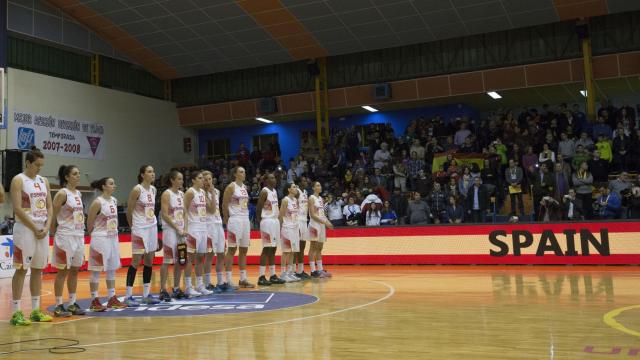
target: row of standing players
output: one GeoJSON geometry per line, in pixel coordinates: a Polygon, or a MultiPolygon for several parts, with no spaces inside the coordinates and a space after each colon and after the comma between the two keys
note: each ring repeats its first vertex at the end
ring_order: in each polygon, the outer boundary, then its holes
{"type": "MultiPolygon", "coordinates": [[[[170,174],[171,187],[161,195],[161,217],[163,224],[163,242],[158,242],[155,209],[156,190],[153,185],[155,174],[153,167],[146,164],[140,168],[137,184],[128,197],[127,218],[131,227],[132,261],[127,272],[125,301],[121,302],[115,293],[115,272],[121,266],[119,254],[117,200],[112,196],[116,188],[115,179],[106,177],[90,184],[101,193],[90,205],[86,225],[91,237],[88,267],[91,272],[90,288],[92,299],[90,309],[97,312],[141,305],[133,296],[133,287],[139,262],[143,261],[143,304],[153,304],[178,298],[236,290],[232,283],[232,266],[234,257],[239,247],[240,288],[254,288],[247,279],[246,258],[249,242],[248,193],[244,185],[245,171],[241,166],[233,170],[234,180],[224,191],[221,217],[219,204],[220,192],[214,187],[211,172],[192,172],[193,186],[184,193],[180,190],[183,184],[182,174],[176,171],[170,174]],[[160,246],[163,251],[160,298],[150,295],[153,257],[160,246]],[[178,264],[178,244],[187,241],[187,263],[184,269],[186,293],[179,289],[182,268],[178,264]],[[97,294],[101,272],[106,272],[107,300],[105,307],[97,294]],[[174,284],[171,296],[166,289],[168,267],[174,263],[174,284]],[[210,284],[213,255],[217,258],[216,265],[217,285],[210,284]],[[192,266],[196,274],[196,288],[191,283],[192,266]],[[227,240],[225,244],[223,223],[227,225],[227,240]]],[[[16,270],[12,283],[13,314],[10,323],[14,325],[28,325],[32,322],[52,322],[52,317],[40,309],[41,275],[49,260],[48,232],[54,233],[53,265],[58,269],[54,286],[56,302],[53,316],[62,317],[86,314],[76,301],[78,272],[84,261],[84,210],[80,193],[77,189],[80,179],[80,170],[75,166],[60,166],[59,173],[61,188],[51,200],[49,181],[38,174],[44,163],[44,156],[38,149],[27,152],[24,172],[13,178],[11,185],[11,194],[16,220],[14,228],[14,266],[16,270]],[[21,310],[21,296],[27,269],[31,269],[30,284],[32,311],[27,320],[21,310]],[[69,294],[68,306],[64,306],[62,298],[65,281],[69,294]]],[[[314,195],[309,196],[292,184],[287,184],[288,194],[282,201],[282,209],[278,211],[278,202],[273,175],[268,175],[259,199],[258,216],[261,217],[262,250],[259,284],[263,286],[310,278],[304,271],[304,239],[312,240],[308,257],[313,277],[330,277],[322,265],[321,250],[326,238],[326,228],[332,225],[325,217],[320,184],[314,182],[314,195]],[[275,250],[282,245],[282,277],[275,275],[275,250]],[[264,273],[268,262],[272,276],[267,280],[264,273]],[[307,226],[307,207],[311,218],[307,226]]]]}

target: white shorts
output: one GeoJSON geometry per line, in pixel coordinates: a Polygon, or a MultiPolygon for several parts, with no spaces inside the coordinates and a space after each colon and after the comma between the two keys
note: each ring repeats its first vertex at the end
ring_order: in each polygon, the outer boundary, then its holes
{"type": "Polygon", "coordinates": [[[57,234],[54,236],[53,257],[54,261],[53,264],[59,269],[68,269],[72,267],[81,267],[84,262],[84,236],[57,234]]]}
{"type": "Polygon", "coordinates": [[[143,228],[131,228],[132,254],[137,255],[151,253],[155,253],[158,249],[158,238],[157,227],[154,225],[149,227],[143,228]]]}
{"type": "Polygon", "coordinates": [[[190,230],[187,235],[187,252],[192,254],[194,253],[201,254],[210,253],[213,249],[213,241],[208,235],[206,230],[190,230]]]}
{"type": "Polygon", "coordinates": [[[246,217],[232,217],[228,219],[227,229],[228,233],[227,235],[228,247],[249,247],[250,239],[250,220],[246,217]]]}
{"type": "Polygon", "coordinates": [[[260,229],[262,244],[263,247],[278,247],[281,242],[280,235],[280,223],[278,219],[272,218],[261,219],[260,225],[260,229]]]}
{"type": "Polygon", "coordinates": [[[208,235],[213,241],[213,251],[218,254],[225,252],[225,237],[223,228],[222,223],[207,223],[207,231],[208,235]]]}
{"type": "Polygon", "coordinates": [[[109,236],[91,235],[90,252],[88,263],[88,269],[92,271],[114,271],[121,267],[119,248],[119,239],[117,235],[113,236],[109,236]]]}
{"type": "Polygon", "coordinates": [[[48,265],[49,245],[49,237],[48,235],[41,239],[36,239],[35,235],[30,229],[20,222],[15,222],[13,230],[13,240],[14,248],[13,261],[15,269],[27,269],[31,268],[38,269],[43,269],[48,265]]]}
{"type": "Polygon", "coordinates": [[[299,227],[300,237],[300,241],[305,241],[309,240],[309,236],[308,225],[306,221],[299,221],[299,227]]]}
{"type": "Polygon", "coordinates": [[[282,227],[281,231],[282,243],[282,252],[300,252],[300,244],[299,229],[295,228],[282,227]]]}
{"type": "Polygon", "coordinates": [[[162,240],[163,248],[163,264],[172,264],[177,263],[177,256],[178,258],[177,250],[177,246],[182,240],[175,229],[171,228],[167,228],[167,229],[163,231],[163,242],[162,240]]]}
{"type": "Polygon", "coordinates": [[[327,241],[326,232],[326,227],[324,224],[320,224],[314,221],[310,221],[308,229],[309,231],[309,237],[310,241],[325,242],[327,241]]]}

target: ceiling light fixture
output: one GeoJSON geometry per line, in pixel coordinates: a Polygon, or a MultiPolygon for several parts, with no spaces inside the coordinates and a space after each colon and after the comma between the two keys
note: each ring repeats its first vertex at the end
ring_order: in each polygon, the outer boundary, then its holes
{"type": "Polygon", "coordinates": [[[370,106],[362,106],[362,108],[370,112],[375,113],[373,112],[378,112],[378,109],[374,108],[370,106]]]}
{"type": "Polygon", "coordinates": [[[579,92],[583,97],[587,97],[587,91],[585,90],[580,90],[579,92]]]}
{"type": "Polygon", "coordinates": [[[502,97],[501,95],[496,92],[492,91],[493,92],[487,92],[488,95],[492,98],[498,100],[496,99],[501,99],[502,97]]]}
{"type": "Polygon", "coordinates": [[[273,123],[273,121],[260,117],[257,117],[256,120],[261,122],[269,124],[273,123]]]}

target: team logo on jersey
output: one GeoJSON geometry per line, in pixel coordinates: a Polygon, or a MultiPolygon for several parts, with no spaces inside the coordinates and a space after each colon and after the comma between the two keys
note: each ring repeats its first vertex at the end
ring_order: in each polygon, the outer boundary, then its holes
{"type": "MultiPolygon", "coordinates": [[[[283,292],[241,291],[233,293],[226,293],[181,300],[150,306],[143,305],[139,307],[134,307],[122,309],[114,309],[99,313],[89,312],[90,316],[105,317],[139,317],[213,315],[268,311],[283,309],[311,304],[319,301],[317,297],[301,293],[283,292]]],[[[86,309],[90,306],[91,299],[77,301],[80,306],[86,309]]],[[[53,311],[55,306],[51,306],[48,310],[53,311]]]]}
{"type": "Polygon", "coordinates": [[[38,199],[36,202],[36,208],[39,209],[44,209],[46,205],[45,206],[45,201],[42,199],[38,199]]]}
{"type": "Polygon", "coordinates": [[[17,144],[18,148],[23,150],[31,148],[35,143],[35,134],[34,129],[21,127],[18,130],[18,135],[17,144]]]}

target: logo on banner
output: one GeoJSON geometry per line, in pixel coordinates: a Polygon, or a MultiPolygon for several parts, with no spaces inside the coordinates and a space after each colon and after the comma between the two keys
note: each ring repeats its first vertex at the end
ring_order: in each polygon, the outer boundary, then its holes
{"type": "Polygon", "coordinates": [[[12,238],[6,238],[4,239],[5,241],[1,243],[0,242],[0,246],[2,246],[6,247],[4,255],[8,258],[12,258],[13,256],[13,242],[12,238]]]}
{"type": "Polygon", "coordinates": [[[93,154],[94,156],[96,152],[101,139],[100,137],[95,137],[87,136],[88,141],[93,154]]]}
{"type": "MultiPolygon", "coordinates": [[[[144,305],[137,307],[131,307],[123,309],[116,309],[103,312],[90,313],[91,316],[102,317],[139,317],[162,316],[185,316],[229,314],[269,311],[301,306],[318,302],[318,297],[300,293],[281,292],[243,291],[229,294],[219,294],[181,300],[175,300],[170,303],[164,303],[150,306],[144,305]]],[[[87,309],[90,305],[91,299],[78,300],[79,305],[87,309]]],[[[138,296],[133,298],[140,299],[138,296]]],[[[53,310],[54,306],[49,309],[53,310]]]]}
{"type": "Polygon", "coordinates": [[[18,130],[17,148],[22,149],[30,149],[35,143],[35,132],[33,128],[28,128],[20,127],[18,130]]]}

